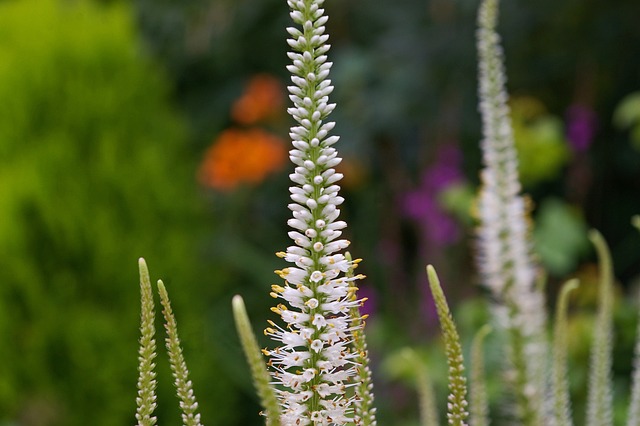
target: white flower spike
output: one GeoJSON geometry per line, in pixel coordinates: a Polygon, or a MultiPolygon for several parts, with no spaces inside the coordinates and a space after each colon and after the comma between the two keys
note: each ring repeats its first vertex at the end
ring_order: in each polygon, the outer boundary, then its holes
{"type": "Polygon", "coordinates": [[[335,107],[327,96],[334,90],[327,78],[332,64],[327,59],[328,44],[324,24],[328,21],[321,7],[323,0],[289,0],[290,16],[299,27],[286,29],[291,36],[288,42],[293,51],[288,54],[293,63],[287,67],[294,85],[288,88],[293,105],[288,111],[298,124],[290,130],[293,148],[289,157],[296,167],[290,177],[295,186],[290,188],[292,218],[287,222],[293,230],[288,234],[295,244],[277,255],[293,265],[275,272],[285,281],[284,285],[273,285],[271,295],[288,302],[272,308],[287,326],[282,327],[270,320],[265,333],[281,345],[276,349],[266,351],[282,408],[281,421],[283,426],[364,424],[354,413],[355,393],[349,389],[358,385],[359,353],[353,349],[353,333],[362,327],[361,318],[352,317],[353,308],[362,304],[354,295],[356,288],[351,282],[364,277],[348,275],[355,263],[339,252],[350,245],[348,240],[340,238],[347,223],[338,220],[343,199],[338,194],[340,187],[336,184],[343,176],[332,169],[342,161],[333,145],[338,141],[339,137],[328,135],[336,123],[324,121],[335,107]]]}
{"type": "Polygon", "coordinates": [[[536,284],[537,272],[530,241],[527,204],[522,194],[518,174],[518,163],[509,111],[502,50],[496,29],[498,10],[498,0],[482,0],[478,15],[479,94],[483,128],[482,150],[484,167],[481,173],[482,187],[479,194],[477,208],[480,221],[478,232],[479,265],[485,286],[491,291],[497,301],[495,312],[501,329],[505,330],[509,336],[509,354],[512,365],[517,415],[521,423],[528,426],[545,424],[543,413],[547,412],[545,397],[548,386],[547,374],[548,346],[545,333],[546,317],[544,294],[536,284]]]}

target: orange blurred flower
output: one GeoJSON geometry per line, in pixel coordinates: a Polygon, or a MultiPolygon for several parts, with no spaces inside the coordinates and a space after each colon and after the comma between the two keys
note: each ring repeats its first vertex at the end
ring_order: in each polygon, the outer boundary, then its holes
{"type": "Polygon", "coordinates": [[[249,81],[242,96],[233,104],[231,114],[232,118],[237,122],[241,124],[249,125],[271,117],[280,113],[284,110],[284,88],[278,79],[267,74],[258,74],[249,81]]]}
{"type": "Polygon", "coordinates": [[[227,129],[221,133],[212,146],[207,150],[199,171],[199,180],[203,185],[222,190],[230,190],[242,183],[250,183],[255,184],[261,182],[268,174],[281,168],[287,157],[287,152],[283,140],[260,129],[227,129]]]}
{"type": "Polygon", "coordinates": [[[362,162],[355,158],[343,157],[342,162],[335,167],[336,171],[344,175],[340,182],[340,186],[346,189],[356,189],[366,183],[368,176],[368,172],[365,165],[362,162]]]}

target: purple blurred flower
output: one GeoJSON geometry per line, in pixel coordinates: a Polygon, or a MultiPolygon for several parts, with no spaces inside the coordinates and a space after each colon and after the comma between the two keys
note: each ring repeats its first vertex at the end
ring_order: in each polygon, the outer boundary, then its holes
{"type": "Polygon", "coordinates": [[[573,104],[568,110],[566,115],[567,127],[567,137],[575,152],[583,152],[587,150],[593,141],[597,123],[597,117],[594,111],[590,108],[581,104],[573,104]]]}
{"type": "Polygon", "coordinates": [[[363,285],[358,288],[358,298],[367,299],[360,308],[360,313],[363,315],[370,315],[376,312],[377,306],[377,295],[374,289],[369,285],[363,285]]]}
{"type": "Polygon", "coordinates": [[[438,194],[452,185],[461,182],[464,178],[461,170],[462,156],[460,151],[455,146],[445,145],[438,150],[435,163],[423,173],[420,186],[404,194],[402,198],[402,210],[407,217],[418,222],[423,231],[424,237],[437,245],[446,245],[456,242],[460,235],[459,229],[454,219],[449,216],[440,206],[437,200],[438,194]]]}

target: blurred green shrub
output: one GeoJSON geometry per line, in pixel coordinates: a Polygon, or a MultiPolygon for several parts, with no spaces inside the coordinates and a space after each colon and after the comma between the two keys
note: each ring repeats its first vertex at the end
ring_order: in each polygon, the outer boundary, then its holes
{"type": "MultiPolygon", "coordinates": [[[[175,291],[174,306],[190,343],[185,354],[194,370],[195,388],[208,398],[217,399],[215,413],[203,411],[203,418],[215,424],[231,424],[238,410],[232,405],[235,397],[210,347],[204,347],[206,327],[201,324],[207,302],[222,290],[221,281],[198,261],[202,238],[213,233],[201,206],[194,181],[195,164],[186,145],[186,127],[169,105],[169,85],[164,75],[139,51],[129,8],[119,3],[103,6],[81,1],[26,0],[0,3],[0,252],[0,424],[41,425],[114,425],[134,422],[137,330],[139,311],[136,272],[137,258],[144,255],[157,273],[162,273],[168,286],[180,284],[180,291],[175,291]]],[[[159,391],[159,398],[174,398],[170,382],[166,381],[167,392],[159,391]]],[[[162,411],[158,413],[162,423],[169,424],[162,411]]],[[[179,416],[170,412],[169,418],[179,422],[179,416]]]]}
{"type": "Polygon", "coordinates": [[[587,235],[588,229],[580,212],[566,203],[556,198],[547,198],[541,203],[536,216],[536,225],[533,235],[536,252],[547,272],[554,276],[563,276],[575,270],[581,260],[589,251],[587,235]]]}
{"type": "Polygon", "coordinates": [[[614,112],[613,121],[615,126],[620,129],[630,129],[630,139],[633,145],[636,149],[640,150],[640,92],[635,92],[628,95],[619,103],[614,112]]]}
{"type": "Polygon", "coordinates": [[[569,150],[565,139],[562,121],[546,112],[545,107],[539,100],[531,97],[514,97],[511,101],[512,124],[519,161],[519,176],[523,186],[528,187],[546,180],[555,179],[569,158],[569,150]]]}

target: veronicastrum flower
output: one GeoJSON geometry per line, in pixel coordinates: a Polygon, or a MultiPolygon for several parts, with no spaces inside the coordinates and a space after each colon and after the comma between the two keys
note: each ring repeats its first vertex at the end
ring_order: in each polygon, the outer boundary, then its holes
{"type": "Polygon", "coordinates": [[[496,310],[500,327],[509,335],[509,354],[513,369],[512,380],[515,392],[517,415],[524,425],[540,425],[544,423],[542,416],[545,411],[545,396],[547,385],[547,345],[545,333],[546,315],[543,292],[536,286],[536,268],[531,255],[531,243],[529,239],[528,211],[525,200],[520,194],[521,188],[518,178],[518,164],[505,87],[505,77],[501,47],[496,29],[498,0],[483,0],[478,16],[479,92],[484,137],[481,145],[484,165],[481,175],[482,185],[478,201],[478,214],[480,219],[479,238],[479,264],[485,284],[492,292],[499,303],[496,310]]]}
{"type": "Polygon", "coordinates": [[[329,103],[328,95],[334,90],[328,77],[331,65],[326,56],[329,47],[324,25],[327,21],[321,0],[288,0],[291,18],[299,27],[286,29],[292,37],[287,41],[293,51],[288,54],[293,64],[288,66],[293,84],[288,89],[294,105],[287,111],[298,122],[290,131],[293,147],[289,157],[296,167],[290,177],[295,186],[290,188],[292,204],[288,205],[294,216],[287,222],[294,230],[288,233],[295,244],[277,255],[293,265],[275,272],[285,281],[283,285],[272,285],[272,296],[288,302],[272,308],[287,325],[283,327],[271,321],[265,333],[281,345],[276,349],[266,351],[274,380],[278,385],[278,396],[282,405],[281,420],[282,425],[324,425],[361,424],[361,420],[354,415],[355,395],[349,388],[358,385],[359,353],[353,349],[353,333],[362,327],[361,319],[350,314],[362,302],[353,296],[357,288],[351,283],[364,276],[347,276],[355,263],[338,252],[349,246],[349,241],[340,238],[346,223],[338,220],[343,199],[338,194],[341,175],[333,169],[341,160],[333,146],[340,138],[328,135],[336,123],[324,121],[336,105],[329,103]]]}

